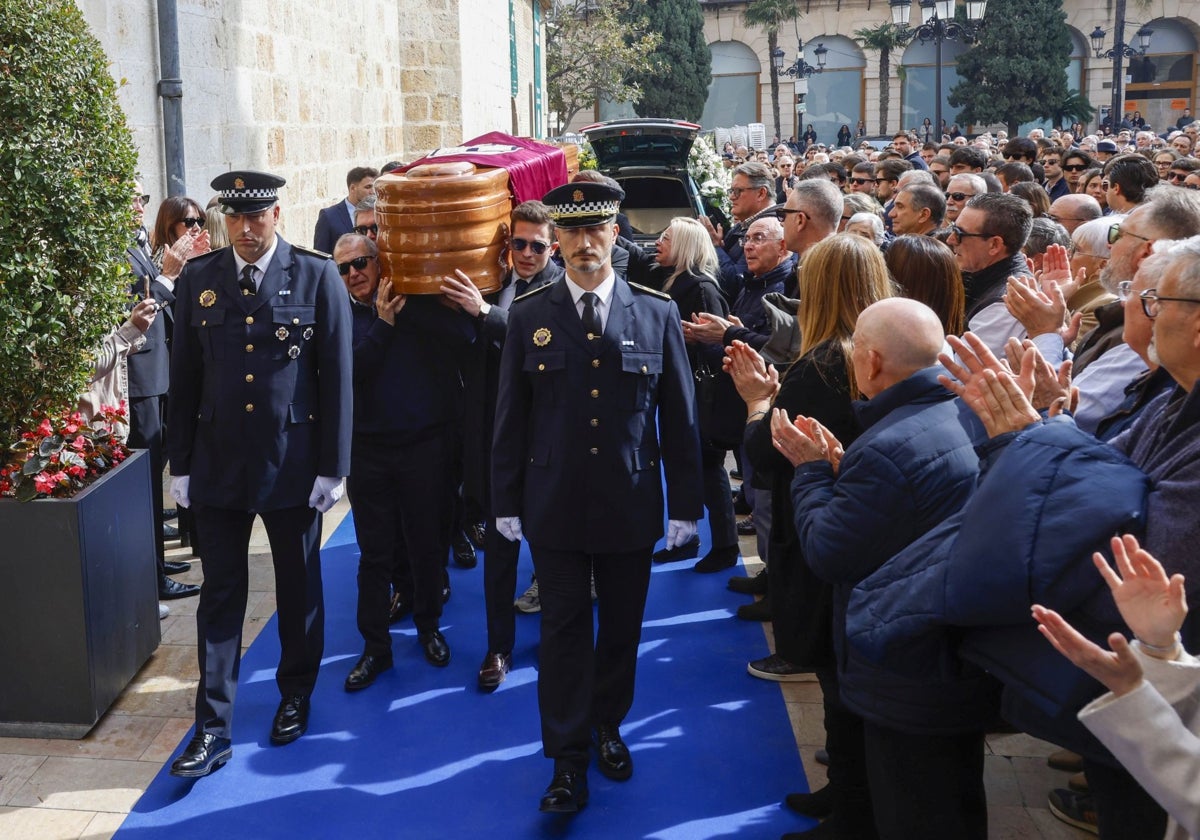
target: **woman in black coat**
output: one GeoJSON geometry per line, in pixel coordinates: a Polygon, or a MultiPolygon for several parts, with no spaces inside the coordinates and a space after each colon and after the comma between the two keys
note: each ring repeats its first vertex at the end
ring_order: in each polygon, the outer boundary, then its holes
{"type": "MultiPolygon", "coordinates": [[[[728,376],[721,369],[719,351],[712,359],[705,351],[707,344],[688,343],[687,352],[697,383],[697,415],[700,420],[703,492],[712,539],[710,551],[694,565],[696,572],[715,572],[734,566],[739,553],[729,477],[724,465],[727,450],[739,442],[721,440],[721,410],[736,415],[730,424],[736,430],[744,421],[744,409],[728,376]]],[[[716,281],[718,262],[710,234],[696,219],[676,217],[658,240],[656,276],[659,281],[649,283],[668,294],[676,303],[683,319],[695,320],[699,313],[708,313],[726,318],[729,308],[716,281]]],[[[658,563],[695,557],[699,546],[698,537],[696,542],[671,551],[663,550],[653,556],[658,563]]]]}

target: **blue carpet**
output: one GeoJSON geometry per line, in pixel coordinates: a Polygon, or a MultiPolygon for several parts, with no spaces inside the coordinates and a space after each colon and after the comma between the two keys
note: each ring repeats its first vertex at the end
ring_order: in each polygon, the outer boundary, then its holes
{"type": "MultiPolygon", "coordinates": [[[[728,574],[702,575],[690,571],[693,560],[655,567],[649,594],[634,707],[621,730],[635,757],[633,780],[617,784],[590,770],[591,804],[575,818],[540,814],[536,806],[553,768],[541,752],[536,695],[537,616],[519,616],[512,674],[494,695],[480,695],[475,687],[476,670],[486,648],[481,569],[452,569],[453,592],[441,625],[454,654],[449,668],[437,669],[425,663],[410,622],[393,626],[395,666],[364,692],[346,694],[341,683],[363,647],[355,625],[357,547],[349,515],[327,542],[323,555],[327,614],[326,659],[313,699],[309,733],[291,746],[271,747],[266,739],[278,697],[273,675],[279,652],[274,618],[244,657],[237,705],[233,759],[215,774],[192,782],[159,773],[115,836],[119,840],[214,838],[559,838],[657,838],[664,840],[735,837],[771,838],[812,825],[779,805],[786,792],[805,789],[805,780],[779,686],[748,676],[745,663],[767,652],[760,625],[732,619],[732,611],[747,600],[724,589],[728,574]]],[[[527,584],[532,563],[523,547],[519,582],[527,584]]]]}

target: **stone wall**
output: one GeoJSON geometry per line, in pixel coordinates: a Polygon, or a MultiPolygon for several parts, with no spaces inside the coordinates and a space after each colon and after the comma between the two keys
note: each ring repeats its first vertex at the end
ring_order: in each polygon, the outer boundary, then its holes
{"type": "MultiPolygon", "coordinates": [[[[318,210],[345,196],[345,174],[351,167],[409,159],[491,129],[512,130],[507,0],[177,0],[187,192],[204,205],[213,193],[208,184],[215,175],[233,168],[265,169],[286,177],[280,226],[283,235],[296,244],[309,245],[318,210]]],[[[156,90],[159,74],[156,0],[76,0],[110,58],[114,77],[123,81],[119,94],[139,149],[143,185],[153,198],[147,217],[151,221],[166,190],[160,103],[156,90]]],[[[532,68],[532,35],[518,38],[518,67],[532,68]]],[[[518,21],[532,21],[531,0],[516,0],[518,21]]],[[[523,133],[530,131],[529,111],[524,108],[523,133]]],[[[532,79],[532,71],[519,69],[522,80],[532,79]]]]}

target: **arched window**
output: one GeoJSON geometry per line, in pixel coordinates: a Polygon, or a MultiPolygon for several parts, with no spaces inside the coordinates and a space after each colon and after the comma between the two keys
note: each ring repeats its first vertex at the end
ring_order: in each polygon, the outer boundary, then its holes
{"type": "MultiPolygon", "coordinates": [[[[798,114],[796,136],[800,136],[809,124],[815,129],[819,142],[829,145],[835,144],[839,129],[844,123],[853,131],[858,121],[864,119],[863,100],[863,71],[866,65],[865,57],[859,45],[845,37],[834,34],[809,38],[804,47],[804,60],[815,67],[817,63],[815,51],[819,45],[827,49],[824,72],[814,74],[807,79],[807,93],[802,114],[798,114]]],[[[790,77],[782,76],[780,82],[791,82],[790,77]]],[[[790,61],[796,58],[793,53],[786,57],[790,61]]]]}
{"type": "MultiPolygon", "coordinates": [[[[1161,18],[1145,24],[1153,32],[1147,56],[1129,59],[1126,72],[1131,81],[1124,90],[1124,117],[1139,111],[1149,127],[1159,134],[1164,134],[1175,127],[1185,108],[1192,108],[1197,42],[1191,31],[1182,21],[1172,18],[1161,18]]],[[[1136,44],[1137,24],[1126,24],[1125,41],[1136,44]]],[[[1111,77],[1111,71],[1101,70],[1106,79],[1111,77]]]]}
{"type": "Polygon", "coordinates": [[[712,60],[712,78],[701,120],[704,129],[712,129],[759,122],[759,93],[760,75],[765,78],[769,72],[754,51],[746,44],[736,41],[720,41],[710,44],[712,60]]]}
{"type": "MultiPolygon", "coordinates": [[[[937,46],[932,40],[924,43],[914,39],[904,51],[899,74],[902,80],[901,129],[913,129],[921,126],[925,117],[934,120],[936,112],[936,68],[937,46]]],[[[960,41],[943,41],[941,48],[942,80],[942,117],[948,126],[961,122],[958,117],[958,110],[950,105],[948,100],[949,92],[959,79],[956,67],[957,57],[969,48],[960,41]]]]}

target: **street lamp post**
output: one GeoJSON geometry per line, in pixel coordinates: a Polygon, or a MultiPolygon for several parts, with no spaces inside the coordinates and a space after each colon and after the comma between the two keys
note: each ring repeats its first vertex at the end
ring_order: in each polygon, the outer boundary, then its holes
{"type": "Polygon", "coordinates": [[[987,0],[966,0],[967,22],[961,23],[954,20],[955,0],[920,0],[922,24],[910,29],[908,23],[912,0],[889,0],[893,23],[902,30],[903,37],[907,39],[915,38],[924,43],[932,40],[935,45],[935,128],[940,142],[942,129],[942,45],[945,40],[961,40],[968,44],[974,41],[986,12],[987,0]]]}
{"type": "Polygon", "coordinates": [[[1138,48],[1134,47],[1123,42],[1126,19],[1126,0],[1117,0],[1115,7],[1114,30],[1114,47],[1104,51],[1104,41],[1108,33],[1097,25],[1089,35],[1096,58],[1109,58],[1113,60],[1112,95],[1110,118],[1110,130],[1113,135],[1118,133],[1123,103],[1124,59],[1144,56],[1148,50],[1153,31],[1143,25],[1137,30],[1138,48]]]}
{"type": "MultiPolygon", "coordinates": [[[[797,91],[797,106],[800,104],[807,92],[806,80],[814,74],[822,73],[826,66],[828,50],[820,42],[814,51],[817,63],[815,66],[807,63],[804,58],[802,42],[797,38],[797,57],[791,65],[785,66],[785,53],[783,49],[778,47],[772,52],[771,58],[777,74],[785,74],[797,80],[805,80],[804,91],[797,91]]],[[[803,129],[803,120],[802,111],[797,107],[797,126],[798,140],[802,139],[803,129]]]]}

